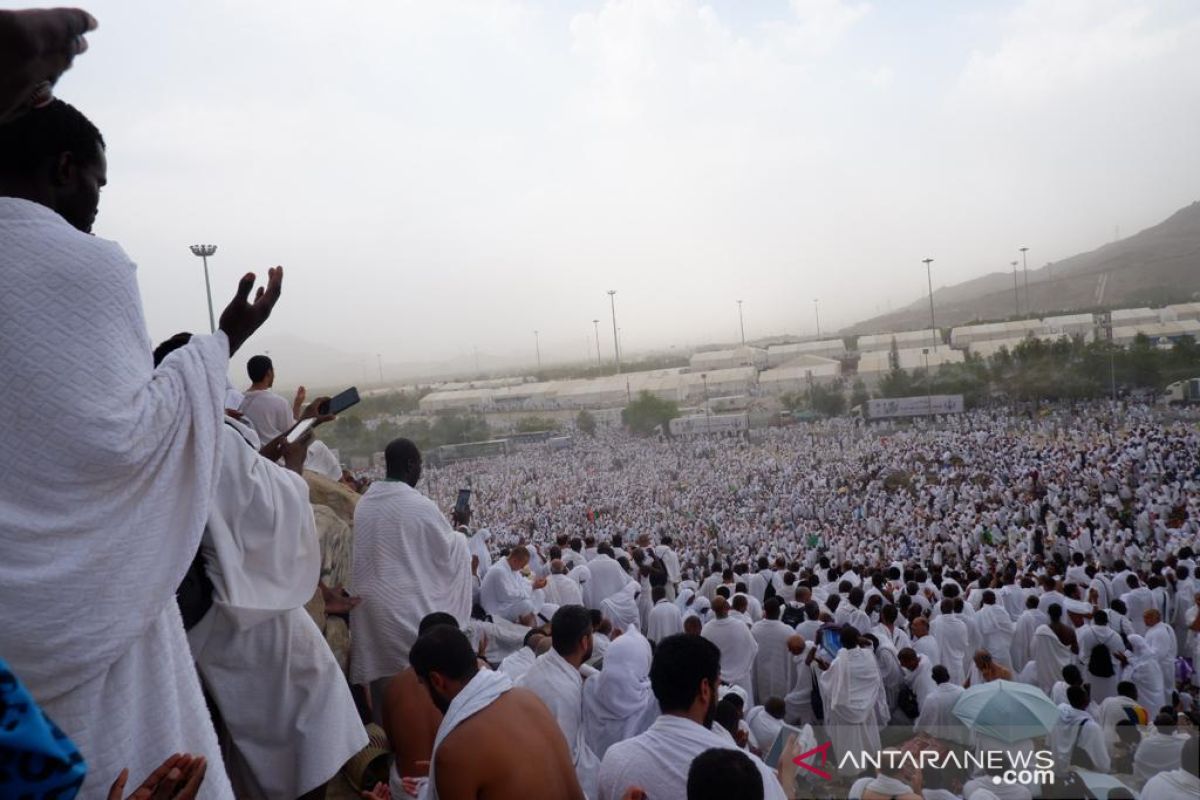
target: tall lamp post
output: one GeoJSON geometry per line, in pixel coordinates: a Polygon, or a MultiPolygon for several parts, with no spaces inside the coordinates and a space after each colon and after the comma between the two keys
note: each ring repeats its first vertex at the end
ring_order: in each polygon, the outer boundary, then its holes
{"type": "Polygon", "coordinates": [[[928,285],[931,320],[931,329],[934,333],[935,337],[934,342],[934,350],[937,351],[938,339],[941,337],[936,334],[936,324],[934,314],[934,303],[931,278],[931,270],[930,265],[934,260],[928,257],[922,261],[926,265],[927,271],[927,279],[928,285]]]}
{"type": "Polygon", "coordinates": [[[609,289],[607,293],[610,298],[610,302],[612,317],[615,357],[617,373],[620,374],[621,370],[621,358],[615,313],[615,298],[616,290],[609,289]]]}
{"type": "Polygon", "coordinates": [[[539,331],[534,329],[536,359],[538,372],[542,371],[541,370],[540,343],[539,331]]]}
{"type": "Polygon", "coordinates": [[[742,346],[745,347],[744,318],[743,320],[742,306],[743,300],[736,300],[738,308],[741,342],[742,346]]]}
{"type": "Polygon", "coordinates": [[[206,244],[189,246],[193,255],[201,257],[203,262],[206,286],[206,291],[210,321],[210,333],[215,333],[215,319],[212,300],[210,279],[207,264],[207,257],[214,255],[218,246],[206,244]]]}
{"type": "Polygon", "coordinates": [[[1018,318],[1020,314],[1018,286],[1016,267],[1018,262],[1012,261],[1011,263],[1014,288],[1014,302],[1015,314],[1018,318]]]}
{"type": "Polygon", "coordinates": [[[382,358],[381,354],[377,353],[377,362],[379,374],[379,379],[381,386],[384,381],[382,365],[382,358]]]}
{"type": "Polygon", "coordinates": [[[1032,312],[1032,305],[1029,293],[1029,289],[1027,263],[1027,255],[1028,247],[1023,246],[1019,248],[1022,258],[1022,266],[1025,294],[1027,312],[1032,312]]]}
{"type": "Polygon", "coordinates": [[[706,373],[701,374],[704,390],[705,418],[706,416],[706,433],[708,432],[707,427],[707,421],[710,417],[709,404],[709,399],[706,373]]]}
{"type": "Polygon", "coordinates": [[[593,322],[594,326],[595,340],[597,355],[597,364],[599,368],[602,368],[601,354],[598,327],[599,319],[594,319],[593,322]]]}
{"type": "Polygon", "coordinates": [[[819,311],[819,298],[813,298],[814,307],[814,311],[816,323],[816,331],[817,339],[820,340],[821,334],[819,311]]]}

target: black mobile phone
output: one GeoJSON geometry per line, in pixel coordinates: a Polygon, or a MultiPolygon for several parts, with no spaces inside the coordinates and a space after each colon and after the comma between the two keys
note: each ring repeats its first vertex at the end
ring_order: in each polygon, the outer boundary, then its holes
{"type": "Polygon", "coordinates": [[[360,398],[356,387],[351,387],[332,398],[319,409],[322,415],[330,414],[336,415],[360,402],[360,398]]]}
{"type": "Polygon", "coordinates": [[[469,504],[471,493],[471,489],[460,489],[457,498],[454,509],[457,513],[461,514],[469,512],[470,509],[469,504]]]}

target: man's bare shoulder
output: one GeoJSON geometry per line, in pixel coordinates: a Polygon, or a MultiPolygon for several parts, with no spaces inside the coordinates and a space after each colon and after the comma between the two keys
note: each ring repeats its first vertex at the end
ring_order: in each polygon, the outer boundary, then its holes
{"type": "Polygon", "coordinates": [[[439,749],[476,746],[480,739],[490,739],[503,736],[505,730],[517,725],[527,728],[532,724],[548,722],[557,724],[544,703],[530,690],[514,686],[486,707],[462,722],[446,737],[439,749]]]}

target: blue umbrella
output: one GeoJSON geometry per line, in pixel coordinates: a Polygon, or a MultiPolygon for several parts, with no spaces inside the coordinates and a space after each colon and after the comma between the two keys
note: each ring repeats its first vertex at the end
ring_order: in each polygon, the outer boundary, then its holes
{"type": "Polygon", "coordinates": [[[951,711],[968,729],[997,740],[1008,743],[1047,734],[1059,717],[1058,707],[1038,687],[1009,681],[998,680],[971,687],[962,693],[951,711]]]}

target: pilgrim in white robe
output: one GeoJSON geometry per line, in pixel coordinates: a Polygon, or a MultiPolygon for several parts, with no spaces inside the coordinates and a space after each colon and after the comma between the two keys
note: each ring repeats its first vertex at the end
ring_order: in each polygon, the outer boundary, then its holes
{"type": "Polygon", "coordinates": [[[650,613],[646,635],[649,640],[657,643],[666,637],[683,631],[682,613],[677,605],[672,601],[665,599],[655,604],[650,613]]]}
{"type": "Polygon", "coordinates": [[[559,574],[552,574],[548,577],[547,584],[544,588],[544,602],[559,606],[568,605],[583,605],[583,595],[579,584],[567,575],[559,574]]]}
{"type": "Polygon", "coordinates": [[[1123,643],[1118,634],[1106,625],[1092,625],[1085,626],[1078,630],[1079,658],[1085,681],[1089,683],[1092,700],[1098,704],[1117,693],[1121,664],[1116,655],[1125,652],[1123,643]],[[1110,652],[1110,659],[1112,663],[1112,676],[1097,676],[1088,669],[1094,647],[1104,644],[1110,652]]]}
{"type": "Polygon", "coordinates": [[[515,684],[531,691],[544,702],[558,723],[568,745],[580,785],[589,798],[596,796],[596,785],[599,760],[588,745],[583,720],[583,678],[579,671],[557,652],[552,649],[537,657],[532,668],[515,684]]]}
{"type": "Polygon", "coordinates": [[[721,652],[721,680],[726,683],[739,686],[747,692],[747,705],[755,705],[754,682],[754,666],[758,645],[746,624],[730,617],[722,619],[714,619],[704,624],[701,635],[716,645],[721,652]]]}
{"type": "Polygon", "coordinates": [[[1020,675],[1021,680],[1036,686],[1049,695],[1055,683],[1062,678],[1062,668],[1075,662],[1074,655],[1068,647],[1060,642],[1056,634],[1046,624],[1036,630],[1031,647],[1033,660],[1020,675]]]}
{"type": "Polygon", "coordinates": [[[779,733],[783,728],[784,721],[771,716],[766,710],[764,706],[759,705],[751,708],[745,715],[745,723],[749,731],[750,744],[763,753],[769,752],[779,733]]]}
{"type": "Polygon", "coordinates": [[[795,633],[791,627],[777,620],[763,619],[752,626],[751,633],[757,644],[758,649],[754,662],[754,695],[761,704],[773,697],[784,699],[790,690],[793,676],[792,656],[788,649],[787,642],[795,633]]]}
{"type": "Polygon", "coordinates": [[[380,685],[409,666],[408,653],[415,641],[420,620],[432,612],[446,612],[463,624],[470,618],[472,598],[470,559],[466,537],[452,529],[433,502],[413,488],[400,481],[378,481],[372,484],[355,507],[351,591],[363,600],[351,615],[351,649],[350,678],[352,683],[380,685]]]}
{"type": "Polygon", "coordinates": [[[1163,676],[1163,684],[1165,688],[1165,692],[1168,696],[1175,685],[1175,661],[1177,654],[1177,642],[1174,630],[1164,622],[1160,622],[1148,628],[1143,637],[1158,663],[1163,676]]]}
{"type": "Polygon", "coordinates": [[[437,750],[445,739],[460,724],[493,703],[497,699],[512,688],[513,684],[509,677],[502,673],[480,668],[475,675],[451,702],[439,726],[430,759],[429,778],[420,791],[419,800],[438,800],[437,779],[435,770],[437,750]]]}
{"type": "MultiPolygon", "coordinates": [[[[829,668],[818,675],[824,706],[826,730],[833,744],[832,758],[841,765],[843,753],[876,753],[880,747],[880,735],[877,709],[881,691],[880,676],[873,654],[868,650],[856,647],[840,650],[829,668]]],[[[847,759],[844,770],[838,769],[846,776],[856,771],[847,759]]]]}
{"type": "Polygon", "coordinates": [[[1033,635],[1038,628],[1048,623],[1049,619],[1047,615],[1034,609],[1026,609],[1015,622],[1011,651],[1011,668],[1015,676],[1025,669],[1033,655],[1032,650],[1033,635]]]}
{"type": "Polygon", "coordinates": [[[1065,766],[1082,760],[1074,753],[1081,750],[1091,761],[1091,769],[1105,774],[1110,768],[1111,762],[1100,725],[1085,711],[1078,710],[1066,703],[1059,705],[1059,717],[1049,734],[1047,741],[1048,746],[1060,766],[1065,766]]]}
{"type": "Polygon", "coordinates": [[[498,670],[505,673],[515,682],[525,675],[533,665],[536,659],[534,651],[530,647],[525,646],[503,658],[498,666],[498,670]]]}
{"type": "Polygon", "coordinates": [[[792,656],[792,678],[791,689],[785,697],[785,720],[790,724],[815,724],[817,720],[812,707],[812,692],[814,676],[812,665],[806,663],[808,653],[815,649],[815,644],[806,640],[803,652],[792,656]]]}
{"type": "Polygon", "coordinates": [[[638,603],[639,583],[630,580],[621,590],[601,601],[600,608],[603,618],[609,620],[613,627],[614,631],[621,631],[640,630],[641,624],[638,603]]]}
{"type": "Polygon", "coordinates": [[[1168,772],[1159,773],[1147,781],[1140,794],[1140,800],[1178,800],[1189,797],[1194,798],[1200,796],[1200,778],[1182,767],[1168,772]]]}
{"type": "Polygon", "coordinates": [[[1012,656],[1012,643],[1016,626],[1005,609],[997,604],[983,606],[974,618],[978,626],[982,648],[987,650],[995,662],[1007,667],[1011,666],[1012,656]]]}
{"type": "Polygon", "coordinates": [[[931,666],[943,663],[942,660],[942,651],[937,639],[930,635],[926,635],[918,638],[914,638],[912,642],[912,648],[919,655],[924,655],[929,659],[931,666]]]}
{"type": "Polygon", "coordinates": [[[969,644],[969,632],[966,624],[958,614],[941,614],[930,622],[930,633],[937,640],[941,653],[941,663],[949,671],[951,682],[961,686],[966,678],[967,664],[971,655],[969,644]]]}
{"type": "Polygon", "coordinates": [[[932,676],[932,669],[935,665],[929,657],[923,654],[918,654],[918,663],[916,669],[910,670],[904,669],[904,681],[913,692],[917,699],[919,711],[926,698],[934,691],[937,685],[932,676]]]}
{"type": "Polygon", "coordinates": [[[1137,689],[1138,704],[1144,707],[1152,720],[1166,701],[1166,694],[1162,678],[1162,673],[1156,658],[1142,636],[1134,634],[1129,639],[1132,650],[1128,663],[1122,670],[1122,680],[1134,683],[1137,689]]]}
{"type": "MultiPolygon", "coordinates": [[[[687,775],[692,762],[698,755],[710,749],[730,749],[729,738],[684,717],[670,714],[660,716],[649,729],[634,738],[612,745],[608,750],[600,767],[597,800],[621,800],[629,787],[638,786],[651,798],[687,798],[687,775]]],[[[762,775],[765,800],[784,800],[786,796],[774,772],[752,754],[747,754],[762,775]]]]}
{"type": "Polygon", "coordinates": [[[599,555],[588,563],[587,567],[590,573],[589,580],[583,587],[585,605],[590,609],[600,609],[603,601],[621,590],[632,580],[617,561],[606,555],[599,555]]]}
{"type": "Polygon", "coordinates": [[[962,686],[948,682],[937,686],[933,691],[928,693],[923,702],[919,701],[919,715],[914,726],[914,731],[928,733],[936,738],[965,745],[970,742],[970,735],[963,723],[951,711],[964,691],[962,686]]]}
{"type": "Polygon", "coordinates": [[[490,616],[516,622],[522,617],[537,614],[545,603],[544,591],[540,589],[534,590],[530,581],[519,572],[513,570],[506,559],[501,559],[489,569],[480,589],[480,604],[490,616]]]}
{"type": "Polygon", "coordinates": [[[1191,679],[1193,686],[1200,687],[1200,633],[1190,629],[1200,614],[1200,606],[1192,605],[1185,614],[1185,622],[1188,629],[1188,633],[1185,643],[1185,649],[1190,655],[1195,670],[1191,679]]]}
{"type": "Polygon", "coordinates": [[[229,343],[224,333],[196,337],[154,369],[133,264],[116,243],[80,232],[46,206],[15,198],[0,198],[0,271],[6,277],[0,303],[2,325],[0,415],[5,421],[0,441],[0,553],[0,651],[44,711],[73,740],[89,765],[81,796],[101,798],[124,767],[139,781],[175,751],[203,755],[209,764],[201,799],[233,797],[183,630],[175,593],[199,546],[218,474],[229,343]]]}
{"type": "Polygon", "coordinates": [[[602,759],[609,747],[616,743],[633,737],[648,729],[659,715],[659,706],[652,692],[649,677],[651,654],[649,642],[635,630],[622,635],[608,647],[601,673],[588,679],[583,684],[583,722],[587,744],[598,759],[602,759]]]}
{"type": "Polygon", "coordinates": [[[1133,762],[1135,779],[1140,783],[1146,782],[1154,775],[1180,768],[1183,747],[1189,738],[1187,733],[1179,731],[1164,733],[1153,727],[1142,739],[1135,752],[1133,762]]]}
{"type": "Polygon", "coordinates": [[[250,428],[227,418],[217,488],[201,546],[205,570],[213,585],[213,606],[187,634],[197,667],[223,718],[237,756],[228,764],[238,796],[291,800],[329,781],[369,741],[341,671],[323,636],[303,606],[311,599],[320,577],[321,557],[307,483],[302,477],[258,455],[258,439],[250,428]]]}

